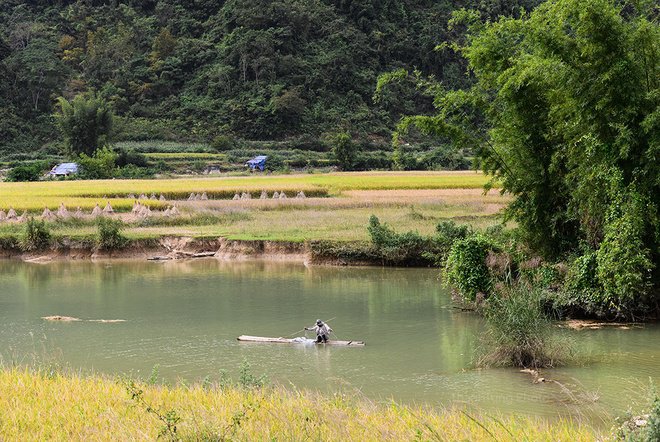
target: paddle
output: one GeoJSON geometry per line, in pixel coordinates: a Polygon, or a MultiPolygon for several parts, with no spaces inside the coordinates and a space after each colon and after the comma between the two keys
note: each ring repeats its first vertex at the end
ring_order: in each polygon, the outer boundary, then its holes
{"type": "MultiPolygon", "coordinates": [[[[301,332],[307,331],[306,330],[306,328],[301,329],[291,334],[286,336],[288,338],[293,336],[301,332]]],[[[335,319],[337,318],[335,317],[332,318],[328,320],[324,321],[324,323],[326,323],[335,319]]],[[[338,337],[337,339],[339,339],[338,337]]],[[[334,331],[333,332],[334,334],[334,331]]]]}

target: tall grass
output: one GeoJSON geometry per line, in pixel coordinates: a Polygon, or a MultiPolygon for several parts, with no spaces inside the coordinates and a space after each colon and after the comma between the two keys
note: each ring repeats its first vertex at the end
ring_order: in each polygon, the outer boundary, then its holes
{"type": "Polygon", "coordinates": [[[98,376],[63,375],[57,372],[33,372],[26,369],[13,368],[0,372],[0,440],[155,440],[160,433],[169,436],[176,426],[176,438],[183,440],[334,440],[368,441],[437,440],[472,440],[592,441],[598,436],[592,428],[565,419],[552,422],[534,418],[510,416],[486,417],[477,413],[466,413],[460,410],[436,410],[419,406],[381,405],[345,394],[325,396],[316,393],[285,390],[280,387],[250,388],[204,383],[192,386],[165,387],[132,381],[133,389],[127,393],[126,383],[98,376]],[[132,396],[137,392],[141,398],[138,404],[132,396]],[[158,411],[162,419],[145,408],[158,411]]]}
{"type": "Polygon", "coordinates": [[[486,349],[485,355],[481,360],[481,365],[498,365],[531,368],[553,367],[559,365],[569,356],[570,346],[568,342],[559,342],[557,337],[553,333],[550,321],[542,310],[540,298],[536,291],[524,284],[520,283],[512,287],[498,290],[497,294],[490,297],[487,301],[485,308],[485,313],[488,329],[484,342],[486,349]]]}

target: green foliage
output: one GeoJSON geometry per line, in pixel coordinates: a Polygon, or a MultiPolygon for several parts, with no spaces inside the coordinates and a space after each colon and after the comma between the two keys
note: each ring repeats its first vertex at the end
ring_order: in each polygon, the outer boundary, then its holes
{"type": "Polygon", "coordinates": [[[9,171],[5,180],[5,181],[10,182],[38,181],[43,175],[46,168],[43,162],[36,162],[31,164],[21,165],[14,167],[9,171]]]}
{"type": "Polygon", "coordinates": [[[476,300],[478,293],[487,294],[491,291],[493,282],[486,261],[489,252],[496,248],[490,239],[478,233],[454,242],[447,256],[444,271],[445,282],[455,288],[464,301],[472,302],[476,300]]]}
{"type": "Polygon", "coordinates": [[[638,199],[632,197],[629,201],[615,208],[612,220],[607,222],[604,232],[605,236],[596,255],[598,279],[603,288],[603,300],[621,316],[630,316],[648,301],[651,289],[651,277],[654,266],[651,260],[651,252],[645,245],[644,237],[645,229],[646,206],[638,199]]]}
{"type": "Polygon", "coordinates": [[[19,243],[21,250],[26,251],[33,251],[45,249],[50,245],[52,239],[50,231],[44,220],[37,220],[32,217],[30,217],[25,224],[22,236],[21,237],[19,243]]]}
{"type": "Polygon", "coordinates": [[[246,360],[244,360],[241,365],[240,370],[239,381],[239,385],[245,388],[259,388],[264,386],[267,384],[268,380],[267,376],[264,374],[258,377],[253,374],[251,368],[251,364],[246,360]]]}
{"type": "Polygon", "coordinates": [[[102,216],[97,219],[97,239],[96,237],[97,246],[101,249],[110,250],[114,250],[122,248],[128,243],[128,239],[121,234],[125,224],[119,219],[113,219],[102,216]]]}
{"type": "Polygon", "coordinates": [[[357,156],[357,147],[353,142],[350,133],[346,132],[339,132],[328,137],[327,141],[331,148],[332,153],[339,167],[343,170],[352,170],[354,166],[357,156]]]}
{"type": "Polygon", "coordinates": [[[375,215],[371,215],[369,220],[368,231],[370,235],[372,244],[381,258],[386,263],[396,265],[406,265],[433,264],[435,254],[440,253],[437,243],[431,238],[424,237],[417,233],[411,231],[402,233],[398,233],[385,224],[381,224],[379,220],[375,215]]]}
{"type": "MultiPolygon", "coordinates": [[[[609,0],[550,0],[520,18],[501,17],[496,21],[484,21],[478,12],[458,11],[451,21],[452,30],[462,27],[467,31],[450,46],[466,58],[475,81],[469,88],[453,89],[428,81],[424,89],[434,96],[435,114],[403,118],[394,140],[401,145],[414,127],[423,134],[452,139],[454,146],[475,152],[480,166],[514,198],[507,210],[507,219],[515,219],[526,246],[550,261],[581,251],[582,244],[597,254],[599,281],[605,291],[603,302],[629,318],[657,292],[660,255],[660,206],[656,200],[660,192],[658,98],[660,94],[660,31],[655,10],[642,4],[626,4],[609,0]]],[[[401,82],[401,74],[389,81],[401,82]]],[[[395,152],[395,163],[402,163],[395,152]]]]}
{"type": "Polygon", "coordinates": [[[227,135],[221,134],[214,137],[211,143],[211,147],[217,151],[221,152],[226,151],[233,149],[236,145],[235,140],[231,137],[227,135]]]}
{"type": "Polygon", "coordinates": [[[77,177],[84,179],[108,179],[114,176],[117,154],[109,148],[101,148],[94,152],[93,156],[91,157],[84,153],[79,154],[78,163],[80,167],[80,171],[77,177]]]}
{"type": "Polygon", "coordinates": [[[552,342],[550,323],[542,310],[539,295],[526,285],[518,285],[509,288],[488,299],[484,312],[488,328],[485,343],[487,347],[487,352],[480,362],[484,365],[498,365],[531,368],[552,367],[561,362],[561,357],[566,355],[567,348],[564,342],[561,347],[552,342]]]}
{"type": "Polygon", "coordinates": [[[62,97],[58,97],[58,111],[55,115],[59,128],[64,138],[64,142],[67,154],[73,157],[80,154],[94,155],[97,150],[108,145],[112,133],[113,121],[113,115],[108,104],[100,98],[93,94],[79,94],[71,102],[62,97]]]}

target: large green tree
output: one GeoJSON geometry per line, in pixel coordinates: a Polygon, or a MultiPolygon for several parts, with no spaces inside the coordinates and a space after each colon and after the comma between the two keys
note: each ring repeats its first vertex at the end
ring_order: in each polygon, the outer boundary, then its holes
{"type": "Polygon", "coordinates": [[[113,123],[113,114],[108,104],[101,99],[92,94],[82,94],[69,101],[62,97],[58,97],[58,108],[55,117],[64,139],[66,151],[72,158],[84,153],[91,157],[98,149],[108,145],[112,133],[113,123]]]}
{"type": "Polygon", "coordinates": [[[521,18],[502,18],[494,22],[483,22],[477,13],[462,10],[454,16],[453,25],[468,24],[465,38],[453,47],[466,58],[476,83],[469,89],[450,91],[438,86],[434,88],[436,115],[411,117],[402,121],[400,138],[412,124],[428,133],[452,137],[456,143],[470,146],[478,152],[482,168],[494,176],[494,181],[515,198],[506,211],[508,216],[516,220],[527,242],[533,249],[551,259],[571,253],[596,253],[600,302],[617,311],[649,305],[658,289],[658,261],[660,250],[660,152],[659,137],[660,115],[660,31],[656,6],[650,2],[616,2],[612,0],[550,0],[521,18]]]}

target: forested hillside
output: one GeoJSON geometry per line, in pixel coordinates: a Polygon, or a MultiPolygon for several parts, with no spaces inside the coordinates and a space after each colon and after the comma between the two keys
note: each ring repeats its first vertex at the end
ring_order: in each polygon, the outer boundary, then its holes
{"type": "Polygon", "coordinates": [[[219,136],[251,140],[295,140],[312,144],[329,133],[348,132],[359,138],[389,144],[390,130],[402,114],[424,113],[431,103],[410,93],[390,94],[376,105],[372,98],[378,74],[403,67],[419,69],[423,74],[437,77],[450,89],[469,83],[462,59],[450,50],[435,51],[436,46],[451,37],[446,27],[452,11],[459,8],[477,8],[484,18],[518,14],[522,8],[532,8],[538,0],[462,0],[458,1],[404,0],[215,0],[49,1],[0,0],[0,151],[5,158],[33,156],[39,148],[56,152],[58,136],[52,117],[57,97],[69,98],[93,90],[118,114],[116,140],[137,140],[210,141],[219,136]]]}

